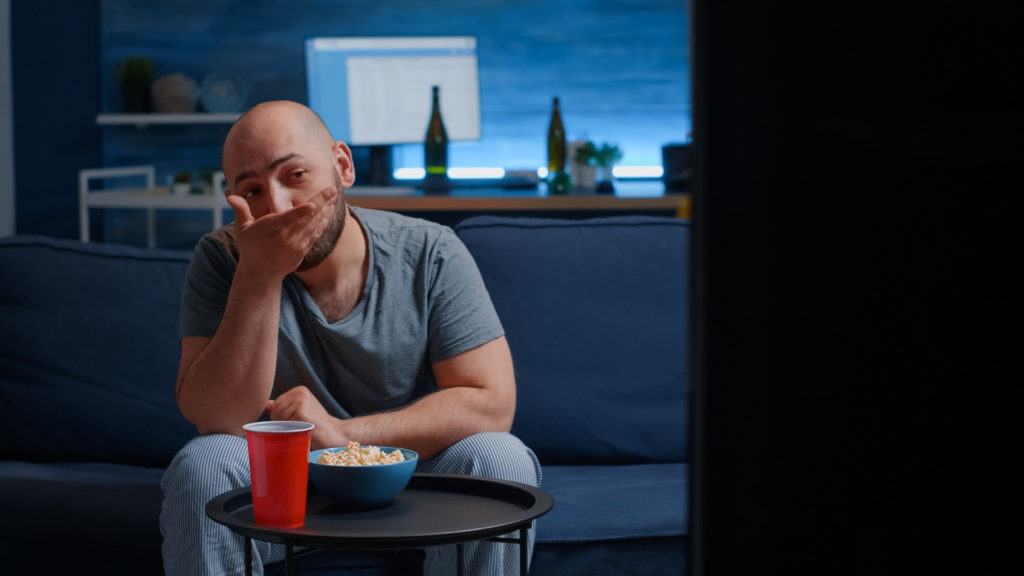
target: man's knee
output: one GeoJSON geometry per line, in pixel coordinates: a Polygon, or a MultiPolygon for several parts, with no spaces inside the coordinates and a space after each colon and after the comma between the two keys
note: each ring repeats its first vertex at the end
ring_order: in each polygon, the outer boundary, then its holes
{"type": "Polygon", "coordinates": [[[249,482],[248,456],[245,440],[239,437],[223,434],[200,435],[189,441],[173,458],[163,478],[163,485],[165,492],[172,486],[190,486],[244,484],[249,482]]]}
{"type": "Polygon", "coordinates": [[[534,453],[516,437],[508,433],[482,433],[472,435],[456,443],[431,460],[433,472],[465,474],[513,481],[539,486],[541,481],[541,468],[534,453]]]}

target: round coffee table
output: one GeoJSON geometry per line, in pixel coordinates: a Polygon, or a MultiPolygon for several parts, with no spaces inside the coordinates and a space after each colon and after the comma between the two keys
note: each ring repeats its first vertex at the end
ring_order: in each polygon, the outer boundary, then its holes
{"type": "Polygon", "coordinates": [[[553,506],[552,496],[542,489],[520,483],[461,475],[414,474],[407,487],[387,506],[370,510],[345,510],[310,488],[304,526],[293,529],[281,529],[257,524],[253,517],[251,488],[242,488],[222,494],[207,503],[206,513],[213,520],[246,537],[246,574],[252,574],[252,538],[286,546],[286,574],[292,575],[293,547],[349,549],[403,549],[456,543],[458,575],[464,572],[462,542],[480,540],[519,543],[520,574],[527,574],[527,532],[537,518],[548,512],[553,506]],[[504,538],[500,536],[518,530],[519,538],[504,538]]]}

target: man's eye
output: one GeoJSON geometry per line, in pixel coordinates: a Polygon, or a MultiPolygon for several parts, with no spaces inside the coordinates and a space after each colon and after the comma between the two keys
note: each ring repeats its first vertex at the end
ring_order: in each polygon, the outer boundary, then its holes
{"type": "Polygon", "coordinates": [[[251,188],[243,191],[242,197],[247,200],[252,198],[259,193],[259,188],[251,188]]]}
{"type": "Polygon", "coordinates": [[[293,171],[291,175],[293,180],[294,179],[300,179],[306,175],[307,171],[303,169],[300,169],[293,171]]]}

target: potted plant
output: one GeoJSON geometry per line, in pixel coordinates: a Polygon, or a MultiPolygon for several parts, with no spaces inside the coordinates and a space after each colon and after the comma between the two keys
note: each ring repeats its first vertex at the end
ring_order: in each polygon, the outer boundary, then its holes
{"type": "Polygon", "coordinates": [[[175,195],[184,195],[188,194],[192,191],[191,176],[189,172],[179,172],[174,175],[172,186],[172,193],[175,195]]]}
{"type": "Polygon", "coordinates": [[[622,158],[622,152],[616,145],[603,142],[599,148],[593,142],[588,141],[576,149],[576,162],[596,167],[597,192],[614,192],[612,169],[615,163],[622,158]]]}
{"type": "Polygon", "coordinates": [[[216,173],[220,170],[219,166],[206,165],[198,168],[196,174],[195,183],[192,190],[192,194],[199,194],[212,195],[214,192],[214,180],[216,173]]]}
{"type": "Polygon", "coordinates": [[[128,57],[118,63],[116,70],[116,75],[121,84],[121,91],[125,113],[137,113],[148,112],[150,108],[150,86],[152,78],[153,68],[152,58],[144,57],[128,57]]]}

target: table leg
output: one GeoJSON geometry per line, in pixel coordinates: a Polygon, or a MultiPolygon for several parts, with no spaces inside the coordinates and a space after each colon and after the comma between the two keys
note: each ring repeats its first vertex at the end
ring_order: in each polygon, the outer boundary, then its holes
{"type": "Polygon", "coordinates": [[[286,543],[286,561],[285,570],[286,576],[292,576],[293,572],[293,545],[290,543],[286,543]]]}
{"type": "Polygon", "coordinates": [[[150,248],[154,248],[156,243],[155,240],[155,210],[152,208],[147,208],[147,246],[150,248]]]}
{"type": "Polygon", "coordinates": [[[253,570],[252,566],[253,552],[253,548],[252,539],[247,537],[245,540],[244,552],[245,554],[245,572],[246,576],[252,576],[253,570]]]}
{"type": "Polygon", "coordinates": [[[464,572],[464,562],[463,547],[463,543],[460,542],[456,544],[457,558],[457,576],[463,576],[464,572]]]}
{"type": "Polygon", "coordinates": [[[520,576],[526,576],[528,573],[528,528],[524,526],[520,528],[519,546],[520,558],[520,576]]]}
{"type": "Polygon", "coordinates": [[[80,208],[80,242],[90,242],[89,217],[88,206],[84,204],[84,201],[79,201],[83,203],[80,208]]]}

